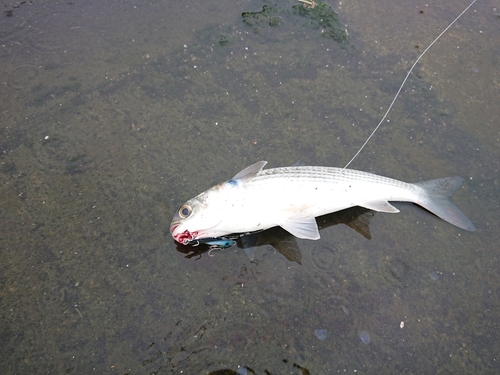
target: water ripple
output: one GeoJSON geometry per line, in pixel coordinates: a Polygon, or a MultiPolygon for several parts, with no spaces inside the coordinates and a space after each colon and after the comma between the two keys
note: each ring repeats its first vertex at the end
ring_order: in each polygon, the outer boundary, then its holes
{"type": "Polygon", "coordinates": [[[12,53],[16,50],[21,51],[31,56],[38,53],[44,54],[49,53],[55,53],[63,51],[68,42],[67,33],[74,23],[75,18],[67,14],[75,8],[72,4],[55,2],[46,4],[42,3],[25,2],[21,2],[16,5],[11,5],[11,16],[2,18],[3,26],[0,32],[0,56],[4,57],[12,53]]]}
{"type": "Polygon", "coordinates": [[[38,74],[38,69],[35,65],[27,64],[23,64],[16,67],[10,71],[7,75],[7,84],[11,87],[17,90],[23,89],[27,87],[31,84],[38,74]]]}
{"type": "Polygon", "coordinates": [[[311,251],[312,263],[317,270],[326,273],[334,271],[334,266],[337,259],[336,253],[336,249],[326,244],[322,243],[316,243],[311,251]]]}

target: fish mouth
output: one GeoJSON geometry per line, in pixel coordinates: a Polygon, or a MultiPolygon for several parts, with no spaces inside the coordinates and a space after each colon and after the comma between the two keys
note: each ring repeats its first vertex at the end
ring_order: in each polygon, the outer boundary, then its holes
{"type": "MultiPolygon", "coordinates": [[[[184,245],[195,244],[199,244],[199,239],[208,238],[213,238],[211,237],[200,237],[200,235],[207,235],[206,231],[194,231],[190,232],[187,228],[184,232],[174,233],[180,225],[181,223],[177,221],[173,221],[170,226],[170,232],[175,241],[179,243],[184,245]]],[[[220,224],[220,222],[215,225],[209,229],[213,228],[220,224]]]]}
{"type": "Polygon", "coordinates": [[[173,233],[175,230],[180,224],[181,223],[172,223],[170,226],[170,232],[173,237],[173,233]]]}
{"type": "Polygon", "coordinates": [[[195,239],[198,234],[198,232],[194,232],[192,233],[187,230],[184,231],[184,232],[176,234],[176,235],[172,237],[179,243],[184,245],[188,245],[189,244],[195,239]]]}
{"type": "Polygon", "coordinates": [[[191,232],[187,230],[183,232],[175,233],[176,229],[180,226],[181,223],[177,222],[173,222],[170,226],[170,232],[175,241],[176,241],[181,244],[186,245],[193,241],[196,236],[197,236],[198,232],[191,232]]]}

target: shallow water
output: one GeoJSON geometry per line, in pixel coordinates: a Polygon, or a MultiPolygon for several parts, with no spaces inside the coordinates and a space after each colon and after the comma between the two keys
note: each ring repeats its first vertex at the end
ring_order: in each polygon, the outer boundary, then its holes
{"type": "Polygon", "coordinates": [[[262,10],[263,1],[110,2],[33,2],[7,5],[0,21],[0,343],[0,373],[90,373],[209,373],[224,369],[257,374],[358,372],[373,373],[493,373],[499,360],[500,256],[498,251],[500,80],[498,71],[500,50],[495,2],[479,0],[419,63],[388,119],[351,167],[411,182],[461,174],[467,181],[453,199],[479,229],[472,234],[458,229],[409,204],[399,204],[399,215],[375,214],[370,220],[371,241],[336,217],[323,225],[320,241],[293,240],[277,230],[255,244],[252,261],[240,247],[193,256],[172,241],[167,227],[176,208],[189,198],[258,160],[268,160],[270,167],[296,164],[344,166],[377,124],[417,55],[467,5],[467,1],[442,4],[379,1],[376,5],[354,1],[331,4],[348,33],[348,42],[339,43],[291,12],[294,1],[281,2],[271,18],[248,26],[241,14],[262,10]],[[321,342],[314,331],[319,329],[329,332],[321,342]]]}

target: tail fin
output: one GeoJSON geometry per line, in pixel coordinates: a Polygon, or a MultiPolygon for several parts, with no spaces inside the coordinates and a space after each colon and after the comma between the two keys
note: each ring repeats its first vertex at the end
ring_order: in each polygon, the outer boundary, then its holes
{"type": "Polygon", "coordinates": [[[423,189],[425,194],[420,202],[415,202],[442,219],[458,227],[468,231],[475,231],[476,229],[470,220],[462,213],[458,207],[449,200],[458,189],[462,186],[464,179],[460,177],[449,177],[445,178],[432,180],[413,184],[423,189]]]}

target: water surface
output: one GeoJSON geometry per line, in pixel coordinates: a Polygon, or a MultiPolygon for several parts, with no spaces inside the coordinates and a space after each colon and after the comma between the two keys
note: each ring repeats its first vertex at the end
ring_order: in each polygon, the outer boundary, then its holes
{"type": "Polygon", "coordinates": [[[0,307],[1,373],[44,373],[193,374],[230,370],[257,374],[358,372],[373,373],[493,373],[498,366],[500,297],[499,217],[499,67],[498,12],[493,1],[481,0],[422,58],[385,124],[350,167],[413,182],[459,174],[467,181],[453,199],[479,229],[474,233],[463,232],[413,205],[399,204],[400,215],[375,214],[370,220],[371,240],[335,219],[323,227],[320,241],[299,241],[284,237],[288,254],[274,250],[280,233],[273,233],[248,256],[240,247],[188,257],[170,238],[167,227],[176,208],[189,198],[259,160],[268,160],[270,167],[296,164],[344,166],[381,118],[414,59],[468,3],[429,4],[412,1],[345,2],[329,3],[349,37],[343,43],[330,36],[326,27],[294,13],[295,2],[230,1],[134,2],[31,1],[6,4],[0,23],[0,307]],[[264,5],[277,7],[250,25],[241,13],[262,11],[264,5]],[[317,329],[329,334],[318,340],[317,329]]]}

